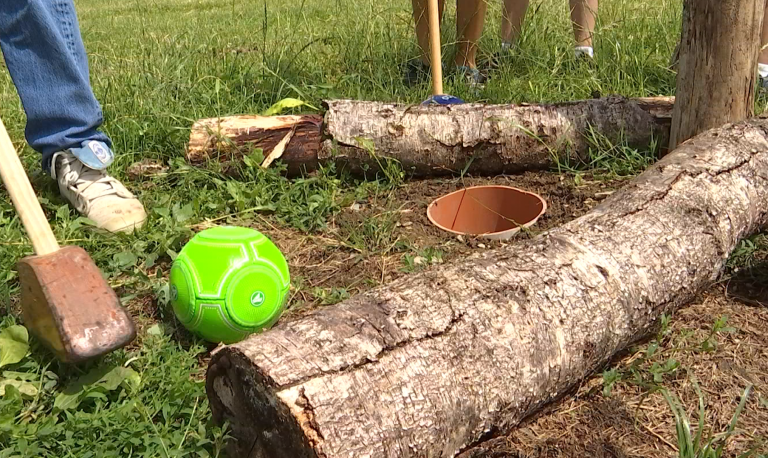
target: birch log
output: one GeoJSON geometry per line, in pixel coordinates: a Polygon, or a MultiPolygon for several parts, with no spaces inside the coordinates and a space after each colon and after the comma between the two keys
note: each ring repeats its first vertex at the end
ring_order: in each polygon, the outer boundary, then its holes
{"type": "Polygon", "coordinates": [[[266,332],[220,350],[212,357],[207,374],[207,390],[215,420],[229,420],[235,440],[231,444],[232,457],[323,457],[328,458],[399,457],[451,457],[489,434],[508,431],[529,414],[562,395],[633,342],[647,335],[660,315],[681,306],[715,281],[737,242],[763,228],[768,220],[768,120],[754,120],[705,132],[682,145],[583,217],[531,239],[410,276],[295,320],[283,322],[266,332]]]}
{"type": "Polygon", "coordinates": [[[193,125],[187,152],[188,161],[198,164],[211,158],[224,162],[235,160],[256,148],[262,148],[265,156],[290,132],[295,131],[280,159],[287,166],[289,176],[314,171],[319,165],[333,162],[357,175],[375,174],[387,159],[397,160],[409,176],[421,177],[457,174],[463,171],[473,174],[491,175],[547,168],[559,161],[572,161],[587,158],[590,137],[597,136],[614,144],[623,142],[646,151],[653,141],[663,147],[667,143],[674,99],[669,97],[636,98],[609,97],[574,102],[539,105],[491,105],[475,104],[429,107],[349,100],[325,101],[326,112],[322,118],[316,115],[267,117],[249,116],[203,119],[193,125]]]}

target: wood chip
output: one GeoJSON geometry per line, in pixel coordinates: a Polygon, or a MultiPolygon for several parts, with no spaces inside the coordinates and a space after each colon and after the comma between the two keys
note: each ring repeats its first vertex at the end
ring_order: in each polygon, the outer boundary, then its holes
{"type": "Polygon", "coordinates": [[[597,198],[604,198],[609,196],[613,194],[615,192],[613,191],[605,191],[603,192],[599,192],[594,195],[597,198]]]}
{"type": "Polygon", "coordinates": [[[261,167],[266,168],[270,166],[273,161],[281,157],[287,145],[290,141],[296,130],[295,124],[293,127],[273,149],[265,159],[261,165],[261,167]]]}

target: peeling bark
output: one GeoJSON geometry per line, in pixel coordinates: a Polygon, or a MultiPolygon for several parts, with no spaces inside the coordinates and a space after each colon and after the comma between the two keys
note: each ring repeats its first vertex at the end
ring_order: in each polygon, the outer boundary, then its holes
{"type": "Polygon", "coordinates": [[[265,155],[296,125],[297,130],[280,160],[287,165],[289,175],[314,171],[321,164],[333,163],[358,175],[374,175],[388,158],[398,161],[408,175],[419,177],[459,174],[463,171],[479,175],[491,175],[547,168],[556,163],[584,159],[588,156],[590,129],[613,144],[623,142],[640,149],[648,149],[653,140],[663,147],[667,142],[674,99],[665,97],[631,99],[610,97],[574,102],[538,105],[496,105],[468,104],[440,107],[429,107],[346,100],[326,101],[326,113],[322,119],[315,115],[271,117],[245,116],[200,120],[192,128],[187,156],[192,163],[199,163],[211,157],[226,162],[248,153],[255,147],[263,147],[265,155]]]}
{"type": "Polygon", "coordinates": [[[262,149],[265,158],[288,134],[293,132],[281,158],[287,165],[289,175],[297,175],[303,172],[316,170],[318,166],[318,151],[321,140],[322,117],[317,115],[289,116],[276,116],[268,117],[244,115],[221,118],[209,118],[198,120],[192,127],[186,155],[191,164],[199,164],[210,159],[225,163],[235,160],[240,160],[242,156],[251,154],[255,149],[262,149]]]}
{"type": "Polygon", "coordinates": [[[488,435],[507,432],[525,417],[569,391],[618,352],[649,333],[658,317],[686,303],[717,279],[727,259],[741,239],[765,227],[768,215],[768,120],[755,120],[706,132],[682,145],[583,217],[531,239],[410,276],[295,320],[282,322],[269,331],[222,349],[213,356],[207,374],[207,389],[215,421],[229,420],[234,438],[230,450],[232,457],[346,457],[451,457],[488,435]]]}

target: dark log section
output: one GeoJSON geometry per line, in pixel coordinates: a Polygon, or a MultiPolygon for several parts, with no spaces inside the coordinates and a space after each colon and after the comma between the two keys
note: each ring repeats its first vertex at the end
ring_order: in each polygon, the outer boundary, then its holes
{"type": "Polygon", "coordinates": [[[269,458],[451,457],[487,435],[507,432],[527,416],[569,391],[618,352],[649,333],[660,316],[690,301],[719,277],[729,255],[743,238],[765,228],[768,221],[768,120],[760,119],[708,131],[688,141],[581,218],[539,236],[403,278],[298,319],[280,322],[275,328],[215,352],[207,374],[207,390],[216,422],[229,421],[233,437],[231,457],[269,458]]]}
{"type": "Polygon", "coordinates": [[[463,171],[478,175],[491,175],[547,168],[559,162],[571,162],[587,158],[590,145],[589,138],[596,135],[614,144],[622,142],[640,149],[648,149],[653,141],[662,147],[667,144],[674,98],[664,97],[631,99],[607,96],[607,98],[552,104],[495,105],[469,104],[441,107],[430,107],[347,100],[326,101],[324,118],[315,115],[270,117],[244,116],[200,120],[192,128],[187,156],[192,163],[200,163],[210,158],[226,162],[248,153],[255,148],[263,148],[265,156],[294,126],[296,130],[280,160],[287,165],[289,175],[317,170],[318,165],[332,162],[358,175],[375,174],[387,159],[397,160],[409,176],[422,177],[458,174],[463,171]]]}
{"type": "Polygon", "coordinates": [[[282,160],[288,167],[289,175],[298,175],[304,171],[315,171],[318,166],[318,153],[321,142],[322,117],[318,115],[288,116],[275,116],[269,117],[245,115],[221,118],[211,118],[199,120],[193,125],[187,150],[187,159],[195,165],[208,160],[216,160],[225,164],[233,160],[238,160],[244,155],[250,154],[257,148],[262,148],[264,157],[295,127],[295,131],[282,156],[282,160]]]}

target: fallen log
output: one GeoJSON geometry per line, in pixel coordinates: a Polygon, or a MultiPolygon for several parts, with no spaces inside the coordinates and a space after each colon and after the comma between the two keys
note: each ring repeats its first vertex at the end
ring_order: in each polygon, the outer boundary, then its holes
{"type": "Polygon", "coordinates": [[[465,172],[478,175],[491,175],[547,168],[554,164],[586,159],[593,132],[614,144],[622,142],[639,149],[647,149],[654,141],[663,147],[668,140],[674,99],[669,97],[636,98],[609,97],[573,102],[538,105],[495,105],[473,104],[433,107],[346,100],[327,101],[325,115],[281,116],[235,116],[200,120],[193,125],[187,149],[187,159],[195,165],[211,159],[229,163],[261,147],[265,156],[290,134],[289,140],[279,159],[287,166],[288,174],[292,176],[316,170],[320,165],[332,162],[358,175],[375,174],[387,159],[397,160],[408,175],[418,177],[447,175],[465,172]]]}
{"type": "Polygon", "coordinates": [[[528,415],[565,394],[618,353],[650,333],[659,317],[686,303],[716,280],[739,240],[765,227],[768,222],[768,120],[755,119],[702,133],[669,154],[586,215],[540,236],[413,275],[346,300],[219,350],[213,356],[207,372],[207,391],[215,421],[229,421],[234,439],[230,444],[231,457],[451,457],[487,436],[508,431],[528,415]]]}

